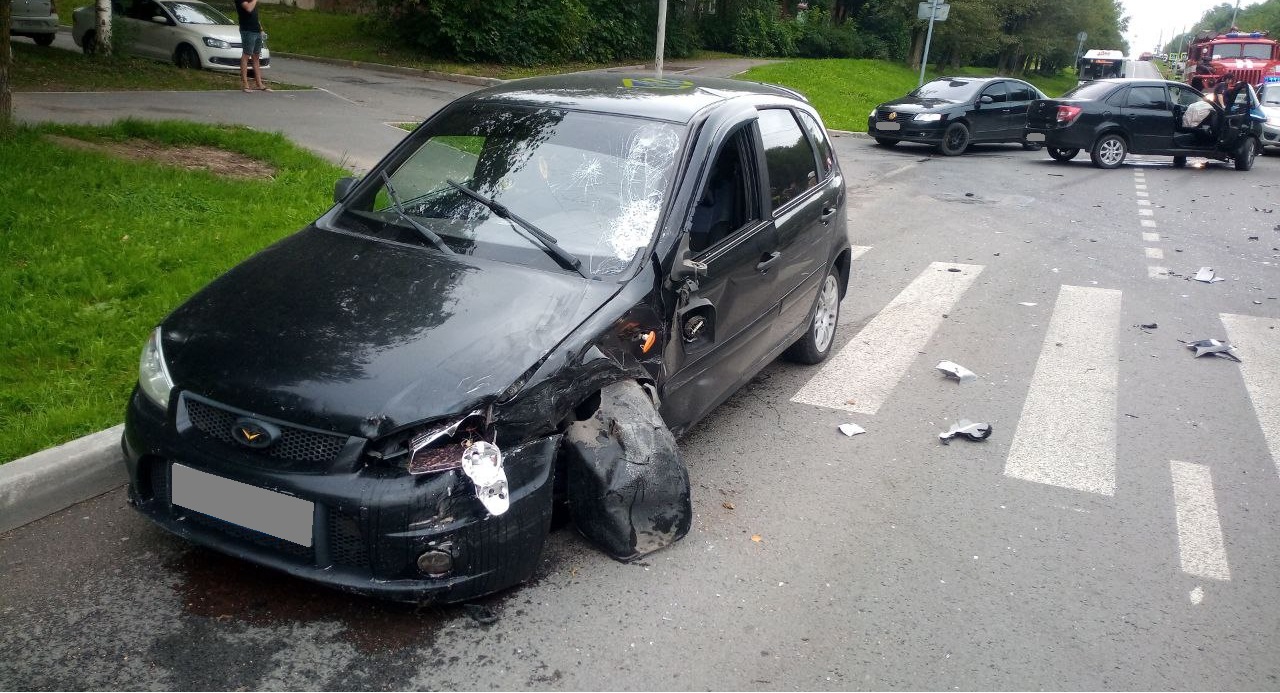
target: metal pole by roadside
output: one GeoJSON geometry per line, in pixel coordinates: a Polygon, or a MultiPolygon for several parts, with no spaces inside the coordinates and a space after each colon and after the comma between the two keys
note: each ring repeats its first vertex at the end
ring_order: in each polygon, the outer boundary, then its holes
{"type": "Polygon", "coordinates": [[[922,86],[924,81],[924,77],[927,66],[933,29],[934,22],[937,12],[938,5],[943,0],[931,0],[929,24],[922,59],[918,86],[922,86]]]}
{"type": "Polygon", "coordinates": [[[656,77],[661,79],[663,71],[663,61],[665,37],[665,28],[667,8],[667,0],[659,0],[658,9],[658,18],[657,37],[655,59],[655,67],[656,77]]]}

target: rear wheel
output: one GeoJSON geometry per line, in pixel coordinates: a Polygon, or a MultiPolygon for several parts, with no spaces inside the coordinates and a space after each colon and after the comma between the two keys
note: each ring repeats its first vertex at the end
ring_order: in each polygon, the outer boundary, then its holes
{"type": "Polygon", "coordinates": [[[1064,148],[1048,147],[1047,151],[1050,157],[1055,160],[1063,162],[1071,160],[1077,156],[1080,150],[1077,148],[1064,148]]]}
{"type": "Polygon", "coordinates": [[[1173,156],[1173,166],[1176,168],[1181,168],[1186,166],[1187,162],[1187,156],[1173,156]]]}
{"type": "Polygon", "coordinates": [[[1241,143],[1234,157],[1234,163],[1236,170],[1243,171],[1249,171],[1253,166],[1259,148],[1257,140],[1251,136],[1247,136],[1241,143]]]}
{"type": "Polygon", "coordinates": [[[819,289],[811,315],[809,327],[803,336],[784,352],[784,357],[792,361],[804,364],[816,364],[825,360],[830,353],[839,316],[840,294],[840,282],[836,273],[836,268],[832,265],[819,289]]]}
{"type": "Polygon", "coordinates": [[[177,67],[181,69],[200,69],[201,66],[200,59],[194,48],[188,45],[184,44],[175,49],[174,62],[177,67]]]}
{"type": "Polygon", "coordinates": [[[970,140],[970,133],[968,128],[964,123],[956,122],[949,125],[944,132],[942,139],[937,149],[945,156],[956,156],[962,154],[968,147],[970,140]]]}
{"type": "Polygon", "coordinates": [[[82,50],[85,55],[93,55],[96,51],[96,45],[97,41],[95,32],[89,31],[82,38],[82,50]]]}
{"type": "Polygon", "coordinates": [[[1094,165],[1104,169],[1114,169],[1122,164],[1127,155],[1127,145],[1124,139],[1117,134],[1105,134],[1096,141],[1091,151],[1091,158],[1094,165]]]}
{"type": "Polygon", "coordinates": [[[874,137],[875,140],[878,145],[885,147],[892,147],[898,144],[900,140],[890,138],[878,137],[874,137]]]}
{"type": "Polygon", "coordinates": [[[52,45],[55,38],[55,34],[40,34],[33,37],[33,39],[37,45],[46,47],[52,45]]]}

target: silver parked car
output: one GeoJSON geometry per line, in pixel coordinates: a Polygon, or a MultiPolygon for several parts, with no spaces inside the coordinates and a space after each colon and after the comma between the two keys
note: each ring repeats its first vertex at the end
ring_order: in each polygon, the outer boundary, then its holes
{"type": "Polygon", "coordinates": [[[52,44],[58,30],[58,20],[56,7],[53,0],[11,0],[11,17],[10,36],[29,37],[41,46],[48,46],[52,44]]]}
{"type": "MultiPolygon", "coordinates": [[[[198,0],[131,0],[127,6],[119,0],[113,0],[113,12],[124,35],[126,50],[139,55],[172,62],[181,68],[239,71],[242,46],[237,23],[215,8],[198,0]]],[[[72,33],[75,43],[87,53],[94,52],[97,44],[96,25],[96,8],[91,5],[74,9],[72,33]]],[[[266,69],[270,63],[269,50],[264,47],[261,56],[261,66],[266,69]]]]}

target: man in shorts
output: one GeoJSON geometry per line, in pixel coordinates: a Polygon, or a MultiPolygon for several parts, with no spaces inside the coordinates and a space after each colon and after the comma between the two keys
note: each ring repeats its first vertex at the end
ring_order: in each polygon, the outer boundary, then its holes
{"type": "Polygon", "coordinates": [[[259,19],[257,8],[259,0],[236,0],[236,8],[242,42],[242,55],[240,61],[240,73],[243,91],[247,93],[252,91],[248,79],[248,69],[251,59],[257,89],[264,91],[272,91],[263,81],[260,56],[264,43],[264,36],[259,19]]]}

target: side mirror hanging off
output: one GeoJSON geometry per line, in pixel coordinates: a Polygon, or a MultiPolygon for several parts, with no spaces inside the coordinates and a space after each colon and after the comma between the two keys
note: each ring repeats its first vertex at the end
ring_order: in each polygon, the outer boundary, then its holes
{"type": "Polygon", "coordinates": [[[341,202],[346,196],[356,185],[360,180],[355,177],[344,177],[337,180],[334,187],[334,203],[341,202]]]}

